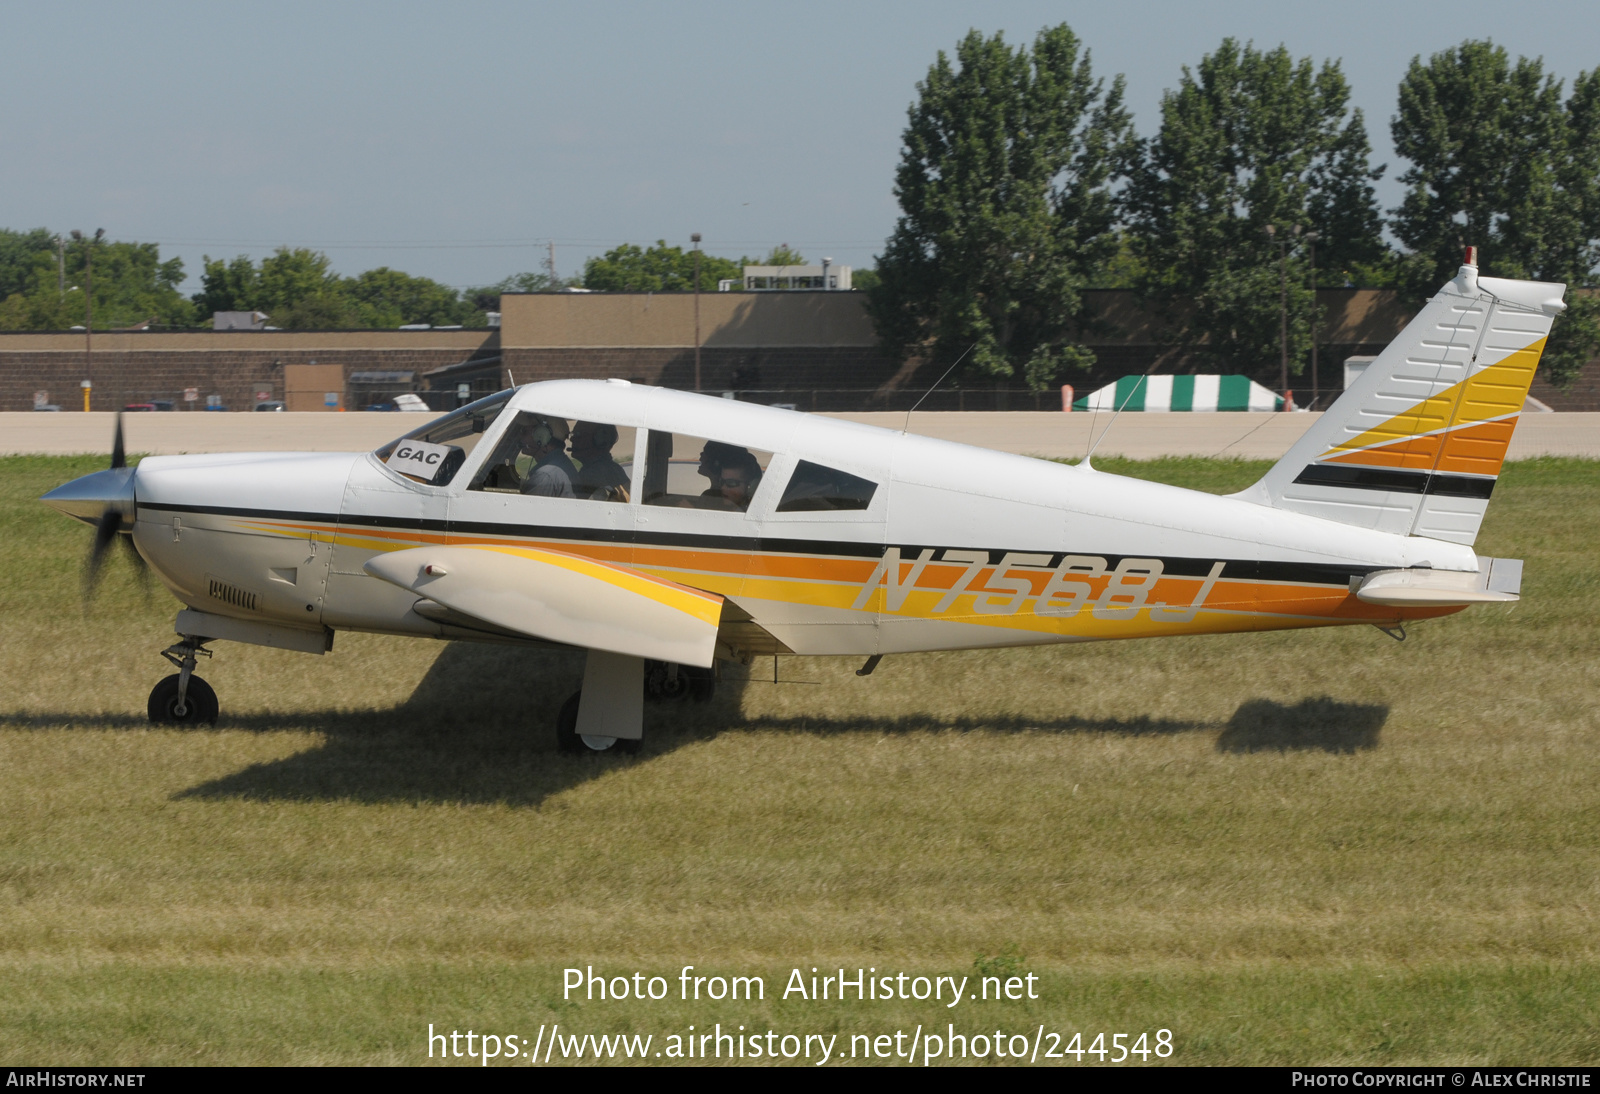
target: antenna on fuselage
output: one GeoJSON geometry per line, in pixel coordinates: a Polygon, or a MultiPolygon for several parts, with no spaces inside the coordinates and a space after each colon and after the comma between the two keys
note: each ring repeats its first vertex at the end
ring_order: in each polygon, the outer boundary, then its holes
{"type": "Polygon", "coordinates": [[[974,341],[956,360],[946,371],[918,400],[907,412],[906,423],[901,433],[908,433],[911,415],[932,392],[947,378],[972,350],[977,345],[974,341]]]}
{"type": "Polygon", "coordinates": [[[1139,392],[1147,381],[1150,374],[1147,373],[1140,377],[1138,382],[1132,387],[1127,396],[1116,409],[1111,420],[1099,436],[1093,441],[1080,466],[1093,470],[1091,460],[1093,452],[1109,432],[1120,414],[1139,392]]]}

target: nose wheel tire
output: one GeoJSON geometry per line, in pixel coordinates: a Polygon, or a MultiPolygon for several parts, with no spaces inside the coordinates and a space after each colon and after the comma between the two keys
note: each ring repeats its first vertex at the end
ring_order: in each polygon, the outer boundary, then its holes
{"type": "Polygon", "coordinates": [[[638,753],[640,741],[592,734],[580,735],[576,730],[582,691],[576,692],[565,701],[557,715],[556,732],[558,749],[565,753],[582,755],[603,752],[626,754],[638,753]]]}
{"type": "Polygon", "coordinates": [[[154,725],[215,725],[219,712],[219,703],[215,692],[201,677],[190,675],[187,692],[181,711],[179,707],[179,674],[172,674],[160,681],[153,689],[148,699],[147,712],[149,720],[154,725]]]}

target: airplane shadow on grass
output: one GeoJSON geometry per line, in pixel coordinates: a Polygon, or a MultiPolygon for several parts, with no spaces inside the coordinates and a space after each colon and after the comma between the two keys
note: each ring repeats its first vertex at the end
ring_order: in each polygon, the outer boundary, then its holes
{"type": "MultiPolygon", "coordinates": [[[[921,713],[896,717],[742,716],[740,700],[744,688],[762,685],[760,678],[722,680],[712,701],[647,703],[643,745],[635,757],[610,753],[572,756],[556,751],[554,712],[581,683],[583,656],[580,652],[454,642],[447,644],[408,700],[390,709],[223,715],[222,728],[233,731],[311,730],[325,736],[322,744],[279,760],[257,764],[181,792],[179,798],[220,799],[483,803],[538,807],[546,798],[614,771],[623,770],[731,730],[831,736],[866,733],[898,735],[928,732],[1022,732],[1143,737],[1219,731],[1216,748],[1225,753],[1305,750],[1346,753],[1375,748],[1389,708],[1346,703],[1323,697],[1288,706],[1259,698],[1242,704],[1227,724],[1139,716],[1122,719],[1063,717],[1051,719],[970,716],[951,719],[921,713]]],[[[1,717],[9,725],[59,725],[83,720],[59,714],[1,717]]],[[[145,728],[142,716],[96,716],[97,726],[145,728]]]]}

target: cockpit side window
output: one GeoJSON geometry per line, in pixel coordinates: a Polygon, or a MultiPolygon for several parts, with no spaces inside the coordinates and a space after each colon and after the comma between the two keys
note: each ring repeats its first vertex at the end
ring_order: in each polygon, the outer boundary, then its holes
{"type": "Polygon", "coordinates": [[[772,453],[717,440],[651,430],[648,440],[648,451],[643,488],[643,504],[650,505],[743,512],[749,509],[772,453]]]}
{"type": "Polygon", "coordinates": [[[602,422],[568,419],[552,414],[520,411],[503,434],[495,450],[474,475],[469,490],[628,503],[635,429],[602,422]]]}
{"type": "Polygon", "coordinates": [[[508,403],[515,391],[507,390],[469,404],[442,418],[436,419],[377,449],[374,454],[390,468],[415,481],[440,487],[450,483],[508,403]]]}
{"type": "Polygon", "coordinates": [[[867,510],[878,484],[852,474],[808,461],[801,460],[798,464],[776,509],[778,513],[814,511],[867,510]]]}

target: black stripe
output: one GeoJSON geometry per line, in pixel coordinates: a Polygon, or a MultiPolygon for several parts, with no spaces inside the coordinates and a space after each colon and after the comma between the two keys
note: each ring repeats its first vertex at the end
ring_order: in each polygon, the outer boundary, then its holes
{"type": "Polygon", "coordinates": [[[1482,499],[1486,500],[1490,498],[1497,479],[1492,477],[1486,477],[1440,474],[1436,473],[1430,477],[1427,493],[1431,495],[1482,499]]]}
{"type": "Polygon", "coordinates": [[[1497,479],[1490,477],[1456,475],[1395,468],[1381,468],[1329,463],[1313,463],[1307,465],[1294,480],[1294,484],[1340,487],[1389,492],[1489,499],[1497,479]]]}
{"type": "MultiPolygon", "coordinates": [[[[896,544],[728,536],[613,529],[478,522],[448,522],[444,520],[368,516],[338,517],[331,514],[162,503],[138,503],[141,509],[277,520],[307,521],[361,527],[469,535],[490,535],[581,543],[598,543],[766,553],[880,559],[887,548],[898,547],[903,562],[915,561],[924,551],[933,550],[933,560],[940,561],[947,550],[984,550],[991,565],[998,565],[1007,553],[1029,553],[1047,557],[1049,569],[1059,566],[1069,553],[1104,559],[1108,572],[1127,559],[1158,558],[1164,576],[1204,578],[1218,559],[1206,558],[1110,555],[1088,549],[1072,551],[1042,548],[1033,551],[956,545],[896,544]]],[[[1354,564],[1323,564],[1282,561],[1237,559],[1226,560],[1222,578],[1341,586],[1383,567],[1354,564]]]]}

